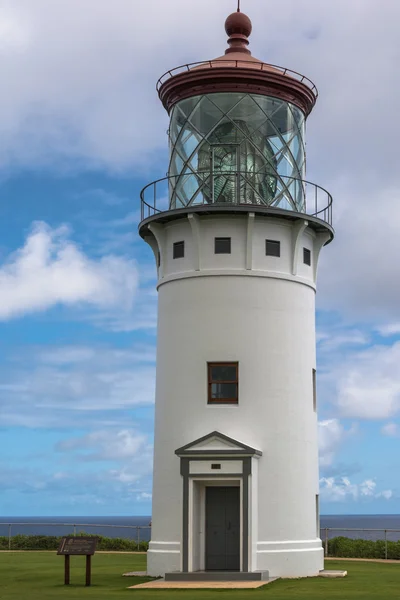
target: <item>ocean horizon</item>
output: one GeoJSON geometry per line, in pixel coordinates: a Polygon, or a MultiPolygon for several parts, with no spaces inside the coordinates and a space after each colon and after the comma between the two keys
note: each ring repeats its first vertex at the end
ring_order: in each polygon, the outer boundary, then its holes
{"type": "MultiPolygon", "coordinates": [[[[150,537],[150,531],[151,515],[146,516],[68,516],[34,517],[18,516],[0,517],[0,536],[31,535],[45,535],[60,536],[83,532],[115,538],[120,537],[143,541],[148,541],[150,537]]],[[[329,538],[341,535],[352,538],[375,539],[384,539],[386,529],[387,539],[393,541],[400,540],[400,514],[382,514],[360,515],[353,514],[351,515],[320,515],[321,538],[325,538],[327,528],[329,538]],[[349,529],[355,529],[363,531],[345,531],[349,529]]]]}

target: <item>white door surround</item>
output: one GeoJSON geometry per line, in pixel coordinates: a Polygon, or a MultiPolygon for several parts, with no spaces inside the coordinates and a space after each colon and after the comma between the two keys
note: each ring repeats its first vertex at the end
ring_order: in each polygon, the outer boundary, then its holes
{"type": "Polygon", "coordinates": [[[252,459],[260,457],[262,452],[215,431],[180,448],[175,452],[180,459],[183,482],[181,569],[183,573],[205,570],[205,491],[207,486],[235,486],[240,487],[240,569],[243,573],[251,570],[251,521],[257,516],[251,514],[251,488],[254,488],[254,480],[250,486],[250,479],[252,475],[252,459]]]}

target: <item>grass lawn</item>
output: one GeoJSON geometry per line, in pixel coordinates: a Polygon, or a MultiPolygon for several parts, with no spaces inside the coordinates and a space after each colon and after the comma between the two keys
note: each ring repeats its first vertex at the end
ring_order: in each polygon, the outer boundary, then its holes
{"type": "Polygon", "coordinates": [[[85,557],[71,557],[71,586],[63,586],[63,575],[64,559],[53,552],[24,552],[8,553],[0,552],[0,600],[39,600],[95,598],[113,600],[132,597],[136,600],[168,599],[193,600],[227,600],[231,598],[235,600],[263,599],[268,600],[316,599],[321,600],[367,600],[374,599],[385,600],[398,599],[400,595],[400,564],[389,564],[360,562],[330,561],[325,565],[329,569],[345,569],[349,571],[347,578],[333,580],[318,578],[278,581],[258,590],[213,590],[174,590],[170,591],[158,590],[126,590],[127,586],[146,581],[145,578],[123,578],[121,573],[136,570],[145,570],[146,555],[124,554],[97,554],[93,557],[92,572],[92,587],[84,588],[85,557]]]}

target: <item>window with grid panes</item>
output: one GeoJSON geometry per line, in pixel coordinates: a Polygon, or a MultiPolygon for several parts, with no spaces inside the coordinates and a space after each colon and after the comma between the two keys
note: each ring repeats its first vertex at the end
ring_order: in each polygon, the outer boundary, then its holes
{"type": "Polygon", "coordinates": [[[208,363],[208,404],[238,404],[238,362],[222,362],[220,363],[208,363]]]}

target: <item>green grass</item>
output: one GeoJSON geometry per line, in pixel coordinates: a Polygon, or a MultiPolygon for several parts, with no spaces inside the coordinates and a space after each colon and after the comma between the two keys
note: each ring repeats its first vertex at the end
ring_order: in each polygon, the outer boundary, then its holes
{"type": "Polygon", "coordinates": [[[398,599],[400,595],[400,564],[390,564],[344,561],[330,561],[325,565],[329,569],[345,569],[349,571],[348,578],[332,580],[319,578],[278,581],[258,590],[218,591],[202,590],[177,591],[127,590],[127,586],[147,580],[143,578],[125,578],[121,576],[124,571],[145,570],[146,555],[133,554],[97,554],[93,557],[92,578],[93,585],[89,588],[84,587],[85,557],[71,557],[71,586],[63,586],[63,573],[64,559],[53,552],[19,552],[17,553],[0,553],[0,600],[20,600],[26,598],[30,600],[66,600],[90,598],[113,600],[132,597],[136,600],[170,599],[189,600],[247,600],[251,599],[270,600],[331,600],[385,600],[398,599]]]}

